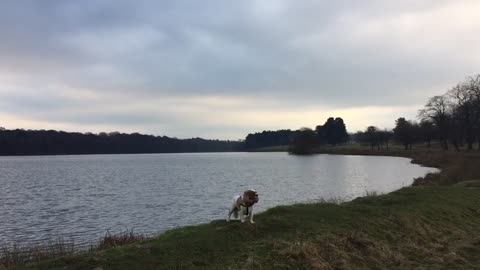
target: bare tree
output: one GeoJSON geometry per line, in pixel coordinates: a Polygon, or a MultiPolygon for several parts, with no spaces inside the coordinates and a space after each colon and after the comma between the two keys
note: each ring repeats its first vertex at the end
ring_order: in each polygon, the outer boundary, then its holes
{"type": "Polygon", "coordinates": [[[412,149],[412,146],[419,136],[418,128],[418,124],[415,123],[402,117],[399,117],[395,122],[395,128],[393,129],[394,135],[396,140],[403,145],[405,150],[412,149]]]}
{"type": "Polygon", "coordinates": [[[436,126],[430,121],[426,121],[424,120],[419,123],[419,133],[420,139],[427,143],[427,147],[430,148],[431,146],[431,142],[435,137],[436,139],[437,131],[436,126]]]}
{"type": "MultiPolygon", "coordinates": [[[[472,99],[473,115],[474,124],[473,131],[477,140],[480,140],[480,74],[477,75],[472,77],[468,77],[466,83],[472,99]]],[[[478,146],[480,150],[480,141],[478,146]]]]}
{"type": "Polygon", "coordinates": [[[451,104],[449,104],[448,99],[446,95],[441,95],[439,96],[435,96],[429,99],[429,100],[425,106],[425,108],[419,111],[419,117],[424,121],[431,121],[438,127],[439,133],[439,137],[443,149],[448,150],[449,126],[450,119],[451,113],[451,104]]]}
{"type": "Polygon", "coordinates": [[[367,140],[371,148],[372,151],[375,145],[376,146],[378,147],[379,142],[378,133],[378,128],[374,126],[369,126],[368,128],[367,126],[366,132],[365,132],[367,140]]]}
{"type": "Polygon", "coordinates": [[[474,95],[471,82],[465,82],[457,85],[447,92],[447,96],[451,98],[452,115],[451,124],[455,127],[453,137],[452,135],[452,140],[458,151],[458,144],[462,142],[462,134],[464,136],[469,150],[473,149],[474,137],[474,129],[477,123],[477,118],[475,112],[474,99],[474,95]]]}

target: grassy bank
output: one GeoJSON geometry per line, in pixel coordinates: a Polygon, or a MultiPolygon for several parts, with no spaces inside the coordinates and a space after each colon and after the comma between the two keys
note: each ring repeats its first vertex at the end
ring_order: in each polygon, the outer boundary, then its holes
{"type": "Polygon", "coordinates": [[[477,231],[480,226],[480,189],[458,186],[438,187],[409,187],[386,195],[363,198],[339,205],[333,204],[310,204],[276,207],[257,216],[255,226],[236,222],[213,221],[209,224],[187,227],[169,231],[157,238],[127,246],[115,248],[83,256],[67,257],[42,263],[33,268],[40,269],[93,269],[97,267],[104,269],[415,269],[434,269],[438,268],[453,269],[480,269],[480,236],[477,231]]]}
{"type": "Polygon", "coordinates": [[[73,256],[68,256],[42,262],[33,266],[17,269],[107,269],[480,269],[480,189],[479,166],[480,155],[473,153],[445,153],[438,151],[410,151],[392,150],[387,153],[358,148],[339,148],[335,149],[319,149],[318,152],[334,154],[374,154],[412,157],[416,163],[442,168],[442,172],[415,181],[421,186],[408,187],[385,195],[364,197],[342,204],[327,203],[305,204],[276,207],[256,216],[256,225],[237,222],[214,221],[208,224],[185,227],[169,231],[156,238],[106,250],[73,256]]]}

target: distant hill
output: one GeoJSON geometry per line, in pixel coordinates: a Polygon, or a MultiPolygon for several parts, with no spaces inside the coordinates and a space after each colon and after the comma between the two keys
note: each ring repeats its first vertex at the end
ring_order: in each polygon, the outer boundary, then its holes
{"type": "Polygon", "coordinates": [[[28,130],[18,129],[12,130],[0,129],[0,155],[53,155],[76,154],[115,154],[138,153],[169,153],[192,152],[222,152],[239,151],[243,149],[243,142],[235,141],[209,140],[200,138],[180,139],[161,136],[146,135],[137,133],[129,134],[116,132],[110,133],[101,133],[97,134],[89,133],[68,132],[51,130],[28,130]]]}

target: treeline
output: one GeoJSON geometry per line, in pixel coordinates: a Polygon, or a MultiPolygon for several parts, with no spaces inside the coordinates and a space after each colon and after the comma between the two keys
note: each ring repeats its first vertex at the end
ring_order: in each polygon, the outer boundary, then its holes
{"type": "Polygon", "coordinates": [[[364,131],[359,131],[352,135],[352,141],[363,144],[368,144],[372,149],[376,148],[380,150],[388,149],[390,141],[394,141],[404,146],[405,149],[412,149],[413,144],[421,143],[425,143],[427,147],[431,147],[431,142],[437,139],[435,126],[430,121],[422,121],[419,123],[411,120],[407,120],[402,117],[395,120],[395,128],[391,131],[386,129],[382,130],[374,126],[370,126],[364,131]]]}
{"type": "Polygon", "coordinates": [[[308,141],[312,144],[317,145],[323,145],[327,144],[334,145],[343,143],[348,141],[348,135],[346,130],[346,126],[342,118],[335,118],[331,117],[322,125],[316,126],[315,130],[308,128],[301,128],[303,129],[293,131],[288,129],[273,131],[266,131],[248,134],[245,140],[245,149],[249,150],[275,146],[282,146],[298,144],[303,144],[304,141],[308,141]]]}
{"type": "Polygon", "coordinates": [[[392,131],[382,130],[373,126],[368,127],[365,131],[359,131],[352,136],[353,140],[360,143],[367,144],[374,148],[382,149],[392,139],[403,145],[405,149],[411,149],[413,144],[424,143],[426,147],[430,147],[433,141],[438,142],[441,148],[447,150],[452,146],[457,152],[463,147],[469,150],[473,149],[475,143],[478,143],[478,150],[480,147],[480,75],[476,75],[465,80],[459,83],[442,95],[431,97],[427,102],[423,109],[419,110],[418,118],[419,122],[402,118],[398,118],[395,122],[395,127],[392,131]]]}
{"type": "Polygon", "coordinates": [[[413,144],[424,143],[429,148],[434,141],[438,142],[443,149],[448,150],[451,146],[458,151],[463,147],[470,150],[474,148],[476,142],[480,151],[480,74],[459,83],[442,95],[431,97],[418,115],[419,121],[398,118],[395,122],[395,127],[392,131],[372,126],[349,136],[343,119],[330,117],[323,125],[318,125],[315,129],[307,128],[292,130],[263,131],[258,133],[248,134],[244,142],[236,141],[207,140],[199,138],[185,139],[179,139],[162,136],[143,135],[138,133],[128,134],[115,132],[98,134],[55,131],[51,130],[7,130],[0,128],[0,155],[48,155],[71,154],[102,154],[204,152],[247,151],[260,148],[289,145],[289,152],[303,154],[312,152],[315,147],[322,145],[335,145],[344,143],[350,140],[357,143],[369,145],[372,149],[388,149],[392,141],[402,144],[405,149],[411,149],[413,144]]]}
{"type": "Polygon", "coordinates": [[[372,149],[377,148],[378,150],[389,149],[389,144],[393,136],[393,132],[388,130],[381,130],[374,126],[370,126],[364,131],[359,131],[352,135],[351,138],[352,142],[369,145],[372,149]]]}
{"type": "Polygon", "coordinates": [[[287,129],[282,130],[272,131],[264,131],[251,134],[247,134],[245,141],[245,148],[248,150],[276,146],[288,145],[293,139],[296,135],[298,131],[294,131],[287,129]]]}
{"type": "Polygon", "coordinates": [[[346,126],[343,119],[339,117],[335,118],[331,117],[322,125],[318,125],[315,129],[315,134],[317,139],[317,143],[321,145],[329,144],[330,145],[335,145],[344,143],[348,141],[349,137],[346,128],[346,126]]]}
{"type": "Polygon", "coordinates": [[[464,142],[469,150],[473,149],[473,144],[479,140],[480,136],[480,75],[468,78],[464,81],[459,83],[444,94],[430,98],[424,108],[419,112],[419,116],[422,120],[431,122],[435,128],[435,135],[440,142],[442,147],[447,150],[450,144],[454,146],[457,151],[464,142]]]}
{"type": "Polygon", "coordinates": [[[51,155],[74,154],[115,154],[138,153],[169,153],[192,152],[219,152],[238,151],[243,148],[243,142],[215,140],[208,140],[199,138],[183,139],[179,139],[162,136],[143,135],[138,133],[128,134],[116,132],[95,134],[89,133],[68,132],[49,130],[25,130],[21,129],[7,130],[2,128],[0,131],[0,155],[51,155]]]}
{"type": "Polygon", "coordinates": [[[303,128],[299,130],[289,145],[288,152],[296,154],[309,154],[313,152],[315,147],[322,145],[336,145],[344,143],[348,141],[349,137],[346,128],[346,126],[342,118],[338,117],[336,118],[330,117],[323,125],[319,125],[313,130],[309,128],[303,128]]]}

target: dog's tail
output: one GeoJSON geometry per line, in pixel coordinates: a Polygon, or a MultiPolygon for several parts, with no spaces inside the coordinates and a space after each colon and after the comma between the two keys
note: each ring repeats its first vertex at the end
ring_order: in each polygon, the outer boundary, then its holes
{"type": "Polygon", "coordinates": [[[237,209],[236,208],[233,212],[234,219],[235,217],[237,219],[238,218],[238,214],[239,210],[237,209]]]}

